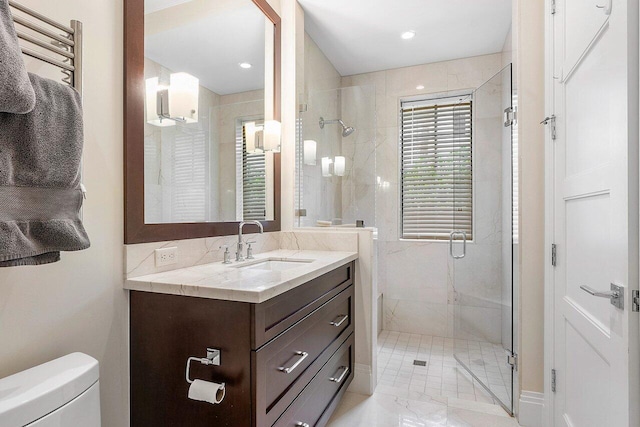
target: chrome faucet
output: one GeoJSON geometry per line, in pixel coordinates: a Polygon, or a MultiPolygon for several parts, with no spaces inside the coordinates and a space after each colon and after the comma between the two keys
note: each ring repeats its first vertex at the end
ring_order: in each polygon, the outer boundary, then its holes
{"type": "Polygon", "coordinates": [[[245,259],[242,253],[243,249],[242,231],[244,225],[251,224],[255,225],[259,227],[260,234],[264,233],[263,232],[263,226],[259,221],[251,220],[249,221],[243,221],[239,223],[238,241],[237,246],[236,258],[236,262],[244,261],[245,259]]]}

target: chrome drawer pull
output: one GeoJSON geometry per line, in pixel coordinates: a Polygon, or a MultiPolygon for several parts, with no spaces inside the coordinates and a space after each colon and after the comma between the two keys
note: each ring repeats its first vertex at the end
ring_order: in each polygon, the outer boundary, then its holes
{"type": "Polygon", "coordinates": [[[331,321],[330,324],[336,327],[338,327],[342,325],[349,317],[348,315],[342,315],[342,319],[337,322],[335,321],[331,321]]]}
{"type": "Polygon", "coordinates": [[[279,367],[278,370],[287,374],[291,373],[292,372],[307,358],[309,354],[307,352],[301,351],[296,351],[295,354],[297,356],[302,356],[290,367],[279,367]]]}
{"type": "Polygon", "coordinates": [[[348,373],[349,371],[349,367],[345,366],[341,367],[338,369],[343,369],[343,371],[341,375],[337,378],[333,377],[328,379],[330,380],[330,381],[338,383],[342,382],[342,381],[348,373]]]}
{"type": "Polygon", "coordinates": [[[297,427],[309,427],[311,426],[307,423],[303,422],[298,422],[294,425],[297,427]]]}

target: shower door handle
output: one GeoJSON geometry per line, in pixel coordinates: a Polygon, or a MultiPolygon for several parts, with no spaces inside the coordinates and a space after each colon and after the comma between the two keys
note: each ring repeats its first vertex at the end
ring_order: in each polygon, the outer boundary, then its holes
{"type": "Polygon", "coordinates": [[[466,255],[466,244],[467,240],[465,231],[457,230],[453,230],[450,234],[449,241],[449,245],[450,255],[455,259],[461,259],[465,257],[466,255]],[[463,249],[462,254],[458,255],[455,255],[453,249],[454,236],[456,236],[457,235],[462,235],[463,239],[463,249]]]}

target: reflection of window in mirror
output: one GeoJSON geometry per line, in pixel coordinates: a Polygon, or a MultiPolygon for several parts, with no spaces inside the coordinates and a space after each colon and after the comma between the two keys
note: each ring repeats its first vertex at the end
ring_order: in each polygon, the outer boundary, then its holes
{"type": "Polygon", "coordinates": [[[268,219],[266,197],[267,199],[265,152],[260,148],[262,145],[264,121],[263,117],[237,118],[236,126],[236,220],[263,220],[268,219]]]}

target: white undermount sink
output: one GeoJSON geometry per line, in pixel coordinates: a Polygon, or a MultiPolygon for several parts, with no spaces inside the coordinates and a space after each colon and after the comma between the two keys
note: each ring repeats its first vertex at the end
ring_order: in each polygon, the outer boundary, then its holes
{"type": "Polygon", "coordinates": [[[313,260],[303,259],[264,259],[260,260],[256,260],[249,263],[234,266],[235,268],[256,270],[273,271],[283,271],[300,267],[313,262],[313,260]]]}

